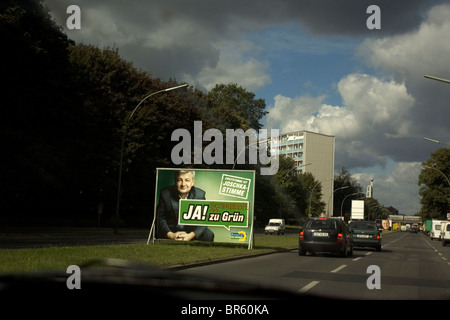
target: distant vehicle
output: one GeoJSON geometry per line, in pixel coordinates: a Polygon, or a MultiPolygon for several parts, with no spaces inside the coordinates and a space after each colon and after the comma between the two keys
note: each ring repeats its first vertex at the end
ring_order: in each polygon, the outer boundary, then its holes
{"type": "Polygon", "coordinates": [[[374,247],[377,251],[381,251],[381,235],[376,223],[377,222],[371,221],[352,221],[349,225],[350,230],[353,235],[353,243],[354,247],[374,247]]]}
{"type": "Polygon", "coordinates": [[[428,235],[430,234],[432,225],[432,220],[426,220],[425,225],[425,227],[424,232],[428,235]]]}
{"type": "Polygon", "coordinates": [[[415,226],[413,226],[409,228],[408,231],[408,232],[413,233],[417,233],[418,232],[418,228],[415,226]]]}
{"type": "Polygon", "coordinates": [[[325,218],[312,217],[304,224],[302,229],[299,234],[299,255],[305,255],[308,253],[314,254],[317,252],[322,252],[337,253],[344,257],[353,254],[353,237],[346,223],[340,218],[325,218]]]}
{"type": "Polygon", "coordinates": [[[441,236],[442,246],[446,246],[449,242],[450,244],[450,221],[445,221],[447,222],[442,223],[441,228],[441,236]]]}
{"type": "Polygon", "coordinates": [[[265,234],[272,234],[277,233],[278,235],[283,234],[284,236],[285,230],[285,220],[283,219],[270,219],[268,224],[265,228],[265,234]]]}
{"type": "Polygon", "coordinates": [[[433,240],[435,239],[440,240],[441,226],[441,222],[446,222],[443,220],[432,220],[432,224],[430,234],[430,239],[433,240]]]}

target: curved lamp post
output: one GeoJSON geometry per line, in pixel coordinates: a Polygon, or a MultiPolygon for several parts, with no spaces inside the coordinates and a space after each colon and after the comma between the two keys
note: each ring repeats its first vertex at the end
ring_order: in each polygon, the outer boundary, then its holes
{"type": "Polygon", "coordinates": [[[118,225],[120,206],[121,190],[122,176],[123,164],[124,150],[125,140],[130,122],[134,114],[144,101],[156,94],[174,90],[188,86],[188,84],[185,84],[173,87],[172,87],[158,91],[152,93],[143,98],[134,109],[127,120],[125,124],[125,128],[124,132],[122,136],[120,160],[119,171],[118,183],[117,198],[115,215],[114,224],[114,233],[118,233],[118,225]]]}
{"type": "MultiPolygon", "coordinates": [[[[330,205],[332,194],[333,196],[335,192],[339,190],[343,190],[344,189],[349,188],[349,186],[345,186],[338,188],[333,191],[330,195],[328,202],[328,214],[327,216],[331,217],[330,212],[330,205]]],[[[332,212],[331,213],[332,215],[332,212]]]]}
{"type": "Polygon", "coordinates": [[[309,211],[308,216],[311,217],[311,208],[312,196],[316,187],[323,182],[334,180],[334,178],[330,178],[330,179],[323,180],[316,183],[313,187],[310,193],[309,204],[309,211]]]}
{"type": "Polygon", "coordinates": [[[427,75],[426,75],[423,77],[434,80],[439,81],[450,84],[450,80],[446,79],[433,76],[427,75]]]}
{"type": "Polygon", "coordinates": [[[424,168],[432,169],[437,171],[444,176],[450,188],[450,181],[448,177],[440,170],[434,167],[423,165],[424,168]]]}
{"type": "Polygon", "coordinates": [[[440,144],[444,144],[450,146],[450,143],[439,141],[435,139],[424,137],[423,138],[423,139],[429,141],[440,144]]]}

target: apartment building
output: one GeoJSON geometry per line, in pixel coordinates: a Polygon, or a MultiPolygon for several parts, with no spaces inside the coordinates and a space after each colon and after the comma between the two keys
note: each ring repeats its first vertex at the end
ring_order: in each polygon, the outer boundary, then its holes
{"type": "Polygon", "coordinates": [[[312,173],[317,181],[320,181],[322,185],[322,201],[326,203],[325,214],[330,215],[333,211],[334,170],[335,136],[326,135],[307,131],[296,131],[279,135],[278,148],[271,151],[273,152],[288,155],[294,160],[298,171],[312,173]]]}

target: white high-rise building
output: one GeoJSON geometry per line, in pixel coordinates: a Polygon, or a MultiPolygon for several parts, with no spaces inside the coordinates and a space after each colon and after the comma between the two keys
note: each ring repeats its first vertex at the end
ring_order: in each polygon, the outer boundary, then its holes
{"type": "Polygon", "coordinates": [[[333,211],[334,170],[335,138],[336,137],[307,131],[296,131],[293,132],[281,134],[278,141],[278,148],[272,149],[270,152],[288,155],[294,160],[298,170],[302,172],[310,172],[317,181],[321,182],[322,188],[322,200],[326,205],[324,214],[328,215],[332,215],[333,211]]]}

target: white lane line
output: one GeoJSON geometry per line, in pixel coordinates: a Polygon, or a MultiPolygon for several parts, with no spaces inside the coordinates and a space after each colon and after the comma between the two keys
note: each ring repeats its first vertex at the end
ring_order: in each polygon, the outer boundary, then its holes
{"type": "Polygon", "coordinates": [[[335,273],[341,270],[347,266],[348,265],[341,265],[341,266],[329,272],[334,273],[335,273]]]}
{"type": "Polygon", "coordinates": [[[365,255],[367,256],[372,254],[372,252],[366,252],[365,255]]]}
{"type": "Polygon", "coordinates": [[[298,290],[298,293],[304,293],[306,292],[318,284],[321,281],[313,281],[311,282],[305,286],[298,290]]]}
{"type": "Polygon", "coordinates": [[[351,260],[353,261],[357,261],[361,259],[362,259],[362,257],[358,257],[351,260]]]}

